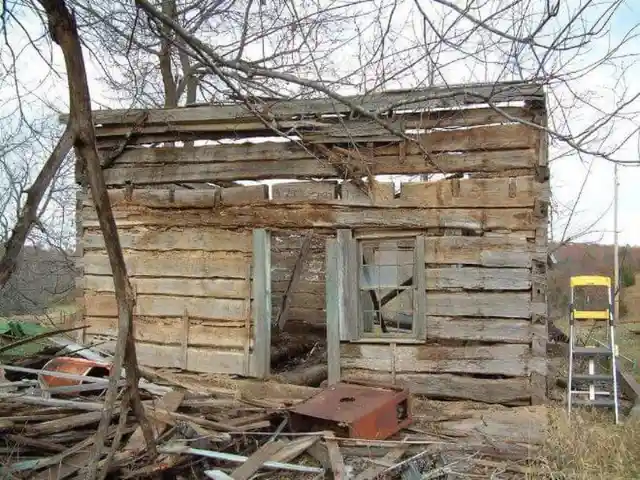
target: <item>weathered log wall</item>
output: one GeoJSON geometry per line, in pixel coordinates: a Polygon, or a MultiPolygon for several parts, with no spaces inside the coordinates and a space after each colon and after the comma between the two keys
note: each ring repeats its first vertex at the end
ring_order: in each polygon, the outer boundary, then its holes
{"type": "MultiPolygon", "coordinates": [[[[249,347],[252,339],[250,316],[250,267],[252,255],[251,230],[226,230],[214,227],[178,227],[162,228],[141,225],[133,228],[120,228],[120,236],[131,281],[136,292],[135,331],[140,362],[147,365],[216,372],[239,373],[250,367],[245,349],[249,347]]],[[[83,254],[81,264],[83,271],[82,276],[84,321],[87,326],[84,341],[105,341],[108,350],[117,335],[117,309],[111,272],[101,232],[85,221],[82,239],[83,254]]]]}
{"type": "MultiPolygon", "coordinates": [[[[525,87],[514,93],[488,92],[497,100],[533,100],[526,107],[480,108],[394,115],[387,124],[411,139],[397,137],[375,121],[331,116],[336,110],[314,102],[287,102],[270,107],[271,119],[279,130],[295,129],[301,141],[154,147],[140,146],[152,142],[260,136],[270,133],[264,125],[235,106],[193,108],[139,112],[104,112],[96,115],[97,133],[105,159],[105,176],[138,299],[136,335],[141,345],[153,346],[142,363],[219,371],[203,355],[204,350],[224,354],[224,372],[245,373],[251,340],[251,228],[268,228],[272,233],[272,313],[275,321],[305,234],[314,231],[311,248],[291,297],[288,320],[325,324],[325,240],[341,228],[351,229],[357,238],[412,234],[425,235],[426,342],[393,344],[388,340],[343,343],[339,354],[342,377],[407,381],[414,391],[442,398],[461,398],[496,403],[537,403],[545,399],[547,206],[549,198],[546,135],[532,124],[546,125],[543,97],[537,89],[525,87]],[[380,175],[425,175],[438,174],[438,179],[404,181],[399,188],[376,177],[380,175]],[[230,182],[278,179],[275,185],[230,186],[230,182]],[[121,146],[124,138],[127,146],[113,158],[109,148],[121,146]],[[314,111],[313,119],[300,118],[314,111]],[[226,187],[212,188],[205,181],[226,187]]],[[[88,335],[113,335],[115,324],[113,290],[94,207],[86,197],[81,204],[86,320],[93,324],[88,335]]],[[[478,102],[464,93],[441,98],[437,106],[448,106],[454,97],[464,104],[478,102]]],[[[392,93],[370,105],[384,109],[399,99],[392,93]]],[[[432,100],[419,99],[417,105],[434,106],[432,100]]]]}

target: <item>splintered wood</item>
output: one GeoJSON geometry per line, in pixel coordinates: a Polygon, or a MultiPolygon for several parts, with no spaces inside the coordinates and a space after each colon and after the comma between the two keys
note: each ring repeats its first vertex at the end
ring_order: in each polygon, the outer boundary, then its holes
{"type": "MultiPolygon", "coordinates": [[[[155,478],[163,472],[168,478],[199,478],[248,479],[257,474],[271,478],[320,478],[332,473],[333,478],[393,478],[411,471],[426,475],[438,471],[444,454],[453,455],[456,460],[469,457],[471,471],[494,472],[494,478],[518,478],[504,475],[505,471],[521,471],[529,469],[521,463],[532,458],[542,442],[546,415],[543,407],[511,408],[449,402],[418,402],[414,412],[414,425],[384,441],[343,438],[321,427],[317,430],[292,432],[288,420],[288,408],[320,391],[315,389],[245,380],[222,387],[204,377],[143,369],[146,377],[165,384],[143,382],[144,407],[152,423],[159,454],[156,458],[149,456],[141,431],[134,418],[125,410],[117,409],[107,435],[107,450],[99,459],[99,470],[113,478],[155,478]],[[198,393],[188,389],[195,384],[198,393]]],[[[102,406],[101,391],[43,395],[38,391],[28,391],[21,374],[10,366],[5,366],[10,379],[6,382],[15,386],[14,392],[4,394],[0,406],[0,473],[3,478],[26,478],[47,479],[84,478],[93,452],[94,432],[102,412],[93,410],[95,404],[102,406]]],[[[88,376],[84,378],[89,384],[105,380],[88,376]]]]}

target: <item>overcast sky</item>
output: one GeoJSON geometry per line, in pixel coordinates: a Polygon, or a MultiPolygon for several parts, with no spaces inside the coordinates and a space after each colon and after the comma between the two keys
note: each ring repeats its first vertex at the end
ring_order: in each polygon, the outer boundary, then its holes
{"type": "MultiPolygon", "coordinates": [[[[580,241],[612,242],[613,224],[613,165],[605,160],[584,156],[570,155],[551,161],[552,193],[560,206],[562,215],[554,222],[554,235],[555,239],[579,236],[580,241]],[[577,197],[578,202],[568,227],[566,222],[577,197]],[[587,235],[581,235],[585,229],[592,232],[587,235]]],[[[61,75],[48,75],[46,63],[33,52],[22,51],[27,42],[18,33],[12,37],[14,51],[21,52],[17,65],[25,90],[29,92],[27,110],[34,116],[50,113],[45,104],[65,111],[67,102],[66,79],[61,75]]],[[[640,245],[640,168],[620,167],[619,231],[621,244],[640,245]]],[[[598,69],[585,74],[577,86],[589,89],[601,95],[603,103],[607,101],[607,90],[619,88],[620,74],[606,69],[598,69]]],[[[618,35],[623,35],[640,22],[640,1],[635,0],[618,11],[612,21],[612,33],[614,38],[618,35]]],[[[94,102],[103,105],[108,104],[103,86],[98,80],[99,72],[88,60],[91,91],[94,102]]],[[[15,100],[15,92],[8,83],[0,83],[0,112],[5,112],[12,99],[15,100]]],[[[640,92],[637,80],[640,76],[640,64],[629,67],[624,74],[625,83],[640,92]]],[[[628,160],[637,160],[638,152],[637,136],[626,143],[623,156],[628,160]]],[[[579,125],[589,121],[589,113],[571,111],[574,116],[569,118],[570,124],[579,125]]],[[[61,54],[56,48],[53,58],[59,72],[64,72],[61,54]]],[[[611,135],[625,138],[625,129],[616,127],[611,135]]],[[[640,53],[640,39],[636,39],[628,47],[640,53]]],[[[2,50],[2,61],[6,66],[10,60],[7,50],[2,50]]],[[[37,21],[31,25],[35,33],[42,28],[37,21]]],[[[551,157],[558,155],[562,151],[552,148],[551,157]]],[[[455,77],[457,72],[453,69],[451,77],[455,77]]],[[[401,15],[406,12],[398,11],[394,15],[401,15]]]]}

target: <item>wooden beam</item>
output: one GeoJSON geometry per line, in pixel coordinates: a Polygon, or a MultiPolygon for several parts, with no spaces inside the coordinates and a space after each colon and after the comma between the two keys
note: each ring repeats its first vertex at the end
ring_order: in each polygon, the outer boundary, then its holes
{"type": "MultiPolygon", "coordinates": [[[[126,250],[153,251],[163,252],[181,250],[221,251],[251,253],[251,235],[249,231],[235,230],[227,230],[216,228],[209,228],[202,226],[173,229],[155,229],[151,228],[135,229],[119,229],[119,235],[122,248],[126,250]]],[[[82,240],[85,251],[105,248],[102,234],[98,231],[85,231],[82,240]]],[[[110,198],[118,197],[117,192],[110,191],[110,198]]]]}
{"type": "MultiPolygon", "coordinates": [[[[188,351],[188,366],[187,370],[206,373],[240,375],[244,374],[244,353],[242,349],[232,350],[217,350],[213,348],[195,347],[189,346],[188,351]]],[[[181,345],[166,345],[137,342],[138,360],[141,365],[150,367],[183,369],[183,350],[181,345]]],[[[258,376],[260,367],[254,355],[252,355],[251,364],[251,376],[258,376]]],[[[114,350],[115,342],[111,341],[100,342],[100,348],[110,352],[114,350]]]]}
{"type": "Polygon", "coordinates": [[[490,346],[447,347],[440,345],[397,345],[395,358],[392,354],[392,346],[381,344],[343,344],[341,348],[341,369],[356,369],[385,372],[389,372],[393,363],[397,373],[449,373],[518,376],[526,376],[533,370],[538,370],[538,362],[531,362],[530,347],[526,344],[505,344],[490,346]]]}
{"type": "MultiPolygon", "coordinates": [[[[250,261],[249,255],[239,252],[176,251],[168,255],[152,251],[133,251],[126,253],[125,258],[129,275],[136,277],[178,277],[201,278],[230,278],[243,279],[246,275],[246,267],[250,261]]],[[[111,271],[107,255],[97,250],[84,254],[85,270],[85,275],[110,275],[111,271]]]]}
{"type": "MultiPolygon", "coordinates": [[[[274,130],[254,117],[249,116],[221,122],[207,122],[197,123],[176,121],[168,124],[146,124],[137,129],[138,134],[127,137],[127,145],[157,143],[174,140],[205,139],[221,139],[232,135],[236,138],[241,137],[272,135],[274,130]]],[[[532,122],[535,118],[531,110],[519,107],[502,107],[499,112],[491,108],[480,108],[445,110],[438,110],[416,113],[403,113],[395,114],[392,120],[384,119],[393,129],[401,131],[416,129],[466,127],[503,123],[532,122]]],[[[275,127],[285,131],[294,127],[305,135],[319,133],[328,141],[339,143],[347,141],[397,141],[398,137],[394,135],[381,125],[368,118],[355,118],[329,116],[321,119],[298,121],[278,121],[275,127]]],[[[131,126],[114,124],[96,127],[99,148],[105,149],[119,146],[131,130],[131,126]]]]}
{"type": "MultiPolygon", "coordinates": [[[[408,386],[411,392],[416,395],[424,395],[433,400],[468,400],[491,403],[514,405],[530,404],[531,393],[529,377],[495,378],[477,378],[463,375],[443,374],[414,374],[404,373],[396,375],[397,384],[408,386]]],[[[393,378],[390,373],[351,369],[344,369],[343,374],[343,381],[361,380],[391,383],[393,378]]]]}
{"type": "MultiPolygon", "coordinates": [[[[206,319],[223,321],[225,320],[242,322],[249,313],[246,303],[243,299],[222,299],[205,297],[172,296],[160,295],[138,295],[133,314],[150,317],[173,317],[182,318],[185,308],[189,308],[190,318],[206,319]]],[[[93,294],[88,291],[84,295],[85,305],[85,314],[89,317],[117,317],[117,306],[114,293],[101,293],[93,294]]]]}
{"type": "Polygon", "coordinates": [[[344,314],[344,305],[342,299],[343,274],[339,265],[340,249],[337,239],[331,238],[326,239],[326,309],[327,343],[328,384],[332,385],[340,382],[340,328],[344,314]]]}
{"type": "MultiPolygon", "coordinates": [[[[512,177],[454,179],[402,184],[398,195],[394,195],[393,183],[377,182],[371,195],[366,195],[352,183],[343,183],[340,188],[341,198],[336,197],[337,187],[333,181],[280,183],[272,186],[272,199],[261,191],[257,195],[254,186],[234,187],[234,195],[228,196],[222,190],[222,197],[210,190],[185,190],[172,192],[164,189],[137,189],[128,192],[123,189],[111,190],[109,196],[114,204],[129,207],[138,206],[152,208],[199,208],[204,209],[238,205],[273,205],[275,209],[280,205],[315,204],[342,206],[414,208],[533,208],[538,200],[548,193],[548,183],[541,184],[532,175],[512,177]]],[[[226,233],[222,231],[218,234],[224,243],[226,233]]],[[[87,199],[83,205],[92,207],[92,202],[87,199]]]]}
{"type": "MultiPolygon", "coordinates": [[[[141,295],[149,294],[162,295],[196,297],[207,297],[237,299],[246,299],[249,295],[246,279],[214,278],[209,279],[203,278],[191,278],[131,277],[131,285],[136,287],[136,292],[141,295]]],[[[114,292],[112,276],[86,274],[83,279],[82,288],[95,292],[114,292]]]]}
{"type": "MultiPolygon", "coordinates": [[[[544,91],[542,85],[516,82],[467,84],[451,85],[444,87],[432,87],[425,89],[408,90],[373,93],[363,96],[346,96],[347,100],[358,105],[365,110],[386,112],[393,108],[414,109],[422,108],[427,109],[453,107],[483,103],[489,100],[493,103],[544,100],[544,91]]],[[[148,114],[145,124],[185,122],[222,121],[247,116],[248,108],[242,104],[222,106],[200,106],[169,109],[141,110],[98,110],[93,112],[95,125],[122,124],[137,124],[142,112],[148,114]]],[[[271,118],[286,118],[299,115],[349,113],[351,108],[333,99],[321,98],[322,99],[274,101],[258,105],[260,109],[266,108],[271,118]]],[[[66,121],[63,114],[60,121],[66,121]]]]}
{"type": "MultiPolygon", "coordinates": [[[[120,228],[129,227],[156,226],[173,227],[213,226],[229,228],[267,227],[276,228],[382,228],[388,229],[435,228],[456,228],[465,230],[480,231],[486,230],[531,231],[536,225],[531,208],[459,209],[380,208],[366,209],[355,207],[337,207],[327,205],[297,204],[280,208],[255,206],[230,207],[218,209],[217,214],[212,216],[206,209],[172,209],[154,210],[137,207],[130,209],[120,206],[114,207],[114,214],[120,228]]],[[[99,227],[94,209],[85,206],[83,213],[83,226],[93,229],[99,227]]],[[[427,248],[427,257],[431,254],[427,248]]],[[[464,237],[464,243],[468,237],[464,237]]]]}
{"type": "MultiPolygon", "coordinates": [[[[334,167],[329,163],[315,157],[293,161],[285,160],[239,161],[232,164],[218,163],[183,163],[117,165],[104,171],[105,180],[110,187],[123,186],[127,184],[142,185],[205,181],[210,182],[245,180],[339,178],[334,167]]],[[[432,162],[426,160],[422,154],[407,155],[402,162],[397,162],[398,154],[380,157],[366,157],[366,163],[344,160],[350,163],[355,163],[352,167],[364,175],[406,175],[440,173],[491,172],[501,172],[524,168],[530,174],[534,172],[532,164],[535,160],[534,149],[527,150],[473,151],[461,154],[452,154],[444,153],[431,155],[432,162]]]]}
{"type": "MultiPolygon", "coordinates": [[[[243,321],[230,321],[222,320],[214,321],[189,318],[188,329],[188,340],[189,346],[198,347],[242,348],[247,336],[243,321]]],[[[136,316],[134,320],[134,337],[138,341],[158,344],[180,346],[184,341],[185,327],[183,318],[175,317],[160,317],[136,316]]],[[[87,337],[94,337],[98,336],[115,338],[117,334],[117,317],[86,317],[87,329],[87,337]]]]}
{"type": "Polygon", "coordinates": [[[256,373],[256,377],[265,378],[269,376],[270,372],[271,353],[270,349],[271,343],[271,322],[272,318],[271,307],[271,267],[270,263],[271,249],[270,232],[264,229],[254,229],[253,234],[252,293],[252,306],[253,324],[255,335],[253,362],[252,368],[256,373]]]}
{"type": "Polygon", "coordinates": [[[470,317],[446,317],[430,316],[426,318],[427,338],[434,340],[451,340],[530,344],[533,334],[544,335],[544,326],[534,326],[529,319],[474,318],[470,317]]]}

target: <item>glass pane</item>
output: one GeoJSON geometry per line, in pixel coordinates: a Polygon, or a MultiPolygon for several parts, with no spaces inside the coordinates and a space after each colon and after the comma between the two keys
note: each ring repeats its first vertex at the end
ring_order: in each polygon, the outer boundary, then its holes
{"type": "Polygon", "coordinates": [[[405,334],[410,334],[413,329],[413,297],[414,251],[415,239],[411,238],[377,241],[368,240],[360,242],[359,274],[360,284],[360,307],[363,332],[368,335],[379,336],[405,334]]]}

